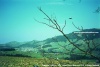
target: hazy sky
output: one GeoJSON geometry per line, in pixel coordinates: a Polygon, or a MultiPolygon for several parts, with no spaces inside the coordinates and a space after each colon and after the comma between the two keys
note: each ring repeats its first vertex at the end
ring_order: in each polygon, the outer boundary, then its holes
{"type": "Polygon", "coordinates": [[[44,40],[44,39],[59,35],[62,35],[59,32],[45,25],[39,23],[34,20],[35,19],[40,20],[38,21],[43,21],[48,23],[48,21],[42,19],[47,17],[41,13],[37,8],[40,7],[42,8],[44,12],[45,12],[51,17],[56,17],[58,22],[62,28],[63,24],[64,26],[64,22],[66,19],[67,25],[66,23],[66,27],[64,31],[65,33],[69,33],[76,30],[72,24],[72,22],[74,22],[76,26],[84,26],[82,27],[86,29],[89,28],[100,28],[100,14],[94,12],[98,7],[99,6],[100,8],[100,0],[81,0],[81,2],[79,2],[79,0],[47,0],[0,0],[0,43],[4,43],[12,41],[18,41],[22,42],[23,41],[40,40],[44,40]],[[71,17],[72,17],[72,19],[68,19],[71,17]]]}

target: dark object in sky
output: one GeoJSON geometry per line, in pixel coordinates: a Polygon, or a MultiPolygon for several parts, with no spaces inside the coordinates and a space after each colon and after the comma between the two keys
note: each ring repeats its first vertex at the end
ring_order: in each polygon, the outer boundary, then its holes
{"type": "MultiPolygon", "coordinates": [[[[81,3],[81,0],[79,0],[79,3],[81,3]]],[[[63,0],[61,1],[65,1],[67,0],[63,0]]]]}
{"type": "Polygon", "coordinates": [[[73,19],[71,17],[68,19],[73,19]]]}
{"type": "Polygon", "coordinates": [[[79,3],[81,3],[81,0],[79,0],[79,3]]]}
{"type": "Polygon", "coordinates": [[[100,7],[98,7],[95,11],[94,13],[100,13],[100,7]]]}
{"type": "Polygon", "coordinates": [[[66,0],[62,0],[64,1],[66,0]]]}

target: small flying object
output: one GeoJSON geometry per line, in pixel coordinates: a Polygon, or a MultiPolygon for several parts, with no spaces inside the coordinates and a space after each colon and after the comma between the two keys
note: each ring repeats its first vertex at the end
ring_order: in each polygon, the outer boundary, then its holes
{"type": "Polygon", "coordinates": [[[81,0],[79,0],[79,3],[81,3],[81,0]]]}
{"type": "Polygon", "coordinates": [[[62,0],[64,1],[66,0],[62,0]]]}
{"type": "Polygon", "coordinates": [[[68,19],[73,19],[71,17],[68,19]]]}
{"type": "Polygon", "coordinates": [[[98,7],[95,11],[94,13],[100,13],[100,7],[98,7]]]}

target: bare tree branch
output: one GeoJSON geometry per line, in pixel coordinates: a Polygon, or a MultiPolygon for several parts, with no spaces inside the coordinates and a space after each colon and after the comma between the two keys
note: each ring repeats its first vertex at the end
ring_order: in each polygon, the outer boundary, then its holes
{"type": "Polygon", "coordinates": [[[46,23],[38,21],[39,20],[33,19],[38,22],[46,25],[54,29],[57,29],[55,27],[46,23]]]}
{"type": "Polygon", "coordinates": [[[62,29],[62,32],[66,26],[66,21],[65,19],[65,23],[62,29]]]}
{"type": "MultiPolygon", "coordinates": [[[[58,30],[67,40],[70,44],[85,54],[85,55],[90,55],[92,57],[99,60],[100,61],[100,57],[95,56],[91,51],[91,49],[94,50],[93,48],[90,47],[90,41],[88,39],[87,36],[85,36],[87,38],[85,39],[86,41],[84,41],[87,45],[88,46],[88,50],[85,50],[81,48],[71,41],[65,33],[63,31],[66,26],[66,20],[65,23],[62,29],[60,28],[60,26],[56,20],[56,19],[52,19],[41,8],[38,8],[48,18],[46,20],[47,20],[52,23],[53,25],[48,24],[44,22],[41,22],[36,20],[34,20],[40,23],[44,24],[54,29],[58,30]],[[53,26],[54,25],[54,26],[53,26]]],[[[83,31],[83,27],[81,26],[81,28],[78,27],[73,22],[72,23],[76,29],[78,29],[78,30],[83,31]]],[[[96,48],[96,47],[93,47],[96,48]]]]}
{"type": "Polygon", "coordinates": [[[77,27],[72,21],[73,26],[77,29],[81,31],[83,30],[83,29],[82,25],[81,28],[77,27]]]}

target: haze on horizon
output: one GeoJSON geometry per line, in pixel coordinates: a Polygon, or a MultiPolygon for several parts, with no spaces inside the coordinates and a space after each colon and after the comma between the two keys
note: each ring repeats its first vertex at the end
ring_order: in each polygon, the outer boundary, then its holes
{"type": "Polygon", "coordinates": [[[64,0],[66,1],[60,0],[44,0],[46,1],[40,0],[0,0],[0,43],[6,43],[12,41],[17,41],[21,42],[26,41],[38,40],[42,40],[53,37],[58,35],[62,35],[58,31],[48,27],[48,26],[41,24],[35,21],[34,19],[36,19],[43,22],[48,22],[42,18],[46,18],[46,16],[41,13],[37,8],[37,7],[41,7],[45,13],[46,12],[49,16],[55,17],[56,15],[59,24],[60,24],[61,27],[63,27],[65,19],[67,23],[66,25],[66,29],[65,27],[64,31],[66,34],[77,30],[72,24],[73,21],[77,26],[84,26],[82,27],[86,29],[89,28],[100,28],[100,14],[94,13],[94,12],[98,7],[99,6],[100,8],[100,0],[80,0],[83,1],[79,3],[79,0],[64,0]],[[71,17],[73,19],[68,19],[71,17]]]}

